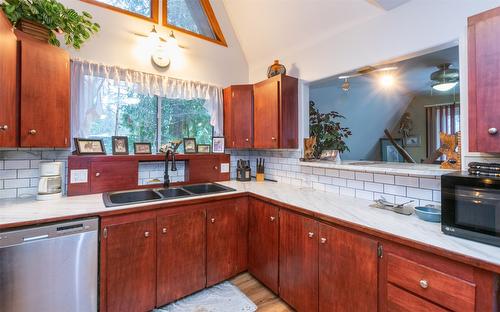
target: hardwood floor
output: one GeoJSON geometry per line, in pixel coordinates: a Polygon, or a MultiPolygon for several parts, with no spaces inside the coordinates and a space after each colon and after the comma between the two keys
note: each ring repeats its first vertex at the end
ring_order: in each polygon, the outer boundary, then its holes
{"type": "Polygon", "coordinates": [[[295,311],[291,308],[283,301],[248,273],[244,273],[237,276],[230,280],[237,287],[256,304],[258,308],[257,311],[260,312],[290,312],[295,311]]]}

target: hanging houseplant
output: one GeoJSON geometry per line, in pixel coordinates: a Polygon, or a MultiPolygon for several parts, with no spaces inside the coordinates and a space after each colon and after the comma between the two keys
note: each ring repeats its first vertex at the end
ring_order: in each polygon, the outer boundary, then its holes
{"type": "Polygon", "coordinates": [[[315,158],[319,158],[323,150],[337,150],[341,152],[350,151],[344,140],[353,134],[350,129],[346,127],[341,127],[340,122],[337,120],[345,117],[337,112],[333,111],[326,113],[321,113],[315,106],[315,102],[310,101],[309,110],[310,132],[311,137],[316,137],[316,145],[314,153],[315,158]]]}
{"type": "Polygon", "coordinates": [[[71,46],[76,49],[80,49],[81,45],[93,34],[97,33],[100,29],[100,25],[92,22],[92,16],[87,12],[78,13],[73,9],[67,8],[56,0],[4,0],[0,6],[13,25],[23,31],[39,39],[46,40],[51,44],[56,46],[60,46],[60,41],[55,34],[63,34],[66,46],[71,46]]]}

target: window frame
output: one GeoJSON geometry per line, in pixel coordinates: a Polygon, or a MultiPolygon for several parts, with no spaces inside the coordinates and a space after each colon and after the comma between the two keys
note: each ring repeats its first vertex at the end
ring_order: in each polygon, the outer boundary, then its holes
{"type": "Polygon", "coordinates": [[[100,7],[114,11],[120,13],[146,20],[154,23],[158,23],[159,19],[159,4],[158,0],[150,0],[151,6],[151,16],[149,17],[130,11],[111,5],[95,0],[81,0],[79,1],[83,2],[100,7]]]}
{"type": "MultiPolygon", "coordinates": [[[[218,44],[227,47],[227,43],[225,39],[209,0],[199,0],[202,7],[207,18],[208,22],[212,29],[216,38],[215,40],[211,38],[188,30],[168,23],[168,0],[162,0],[162,12],[163,16],[162,21],[162,25],[180,32],[218,44]]],[[[81,0],[84,1],[90,1],[88,0],[81,0]]]]}

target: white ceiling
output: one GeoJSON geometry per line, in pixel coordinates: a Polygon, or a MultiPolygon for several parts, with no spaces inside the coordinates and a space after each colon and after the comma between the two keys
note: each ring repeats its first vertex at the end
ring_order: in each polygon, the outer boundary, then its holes
{"type": "Polygon", "coordinates": [[[334,34],[342,32],[354,26],[386,13],[386,9],[390,9],[410,0],[263,0],[223,0],[224,5],[243,50],[248,63],[260,61],[264,58],[273,58],[268,60],[270,64],[291,49],[295,50],[314,42],[321,42],[321,40],[334,34]]]}

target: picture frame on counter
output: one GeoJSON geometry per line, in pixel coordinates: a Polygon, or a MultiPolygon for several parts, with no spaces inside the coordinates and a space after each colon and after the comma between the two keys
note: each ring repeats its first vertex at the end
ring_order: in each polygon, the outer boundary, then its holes
{"type": "Polygon", "coordinates": [[[225,142],[224,137],[213,137],[212,140],[212,153],[224,153],[225,151],[225,142]]]}
{"type": "Polygon", "coordinates": [[[129,155],[128,138],[129,137],[123,136],[112,136],[112,154],[115,155],[129,155]]]}
{"type": "Polygon", "coordinates": [[[197,152],[196,143],[196,139],[194,138],[185,138],[183,139],[184,149],[184,153],[187,154],[192,154],[197,152]]]}
{"type": "Polygon", "coordinates": [[[152,148],[151,143],[145,142],[135,142],[134,145],[134,154],[140,155],[147,154],[152,154],[152,148]]]}
{"type": "Polygon", "coordinates": [[[76,150],[75,151],[76,155],[105,155],[106,153],[104,144],[102,139],[92,139],[78,138],[74,138],[74,142],[76,150]]]}
{"type": "Polygon", "coordinates": [[[209,154],[210,152],[210,146],[211,148],[210,144],[198,144],[197,147],[197,152],[203,154],[209,154]]]}

